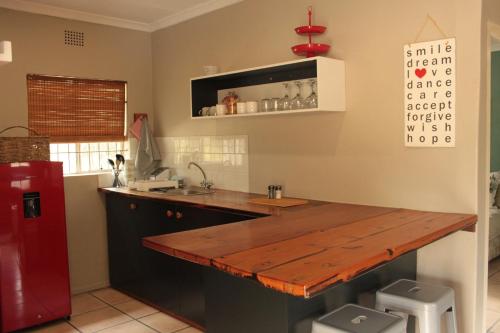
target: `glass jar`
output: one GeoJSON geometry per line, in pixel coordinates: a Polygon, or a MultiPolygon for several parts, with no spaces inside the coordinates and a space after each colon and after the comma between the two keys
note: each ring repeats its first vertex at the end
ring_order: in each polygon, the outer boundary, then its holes
{"type": "Polygon", "coordinates": [[[236,114],[237,112],[237,107],[236,105],[239,99],[237,95],[233,92],[229,92],[228,95],[223,98],[222,102],[226,105],[227,109],[226,114],[236,114]]]}

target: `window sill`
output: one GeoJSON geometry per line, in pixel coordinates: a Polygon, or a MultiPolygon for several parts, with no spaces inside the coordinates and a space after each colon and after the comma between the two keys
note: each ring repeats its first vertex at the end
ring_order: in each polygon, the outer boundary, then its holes
{"type": "Polygon", "coordinates": [[[69,174],[64,174],[63,176],[64,178],[68,177],[69,178],[74,177],[91,176],[97,176],[110,174],[111,176],[111,171],[98,171],[94,172],[87,173],[69,174]]]}

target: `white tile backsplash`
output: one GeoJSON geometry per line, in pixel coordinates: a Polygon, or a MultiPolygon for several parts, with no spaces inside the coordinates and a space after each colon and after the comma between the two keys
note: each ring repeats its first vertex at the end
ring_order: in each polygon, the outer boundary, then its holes
{"type": "Polygon", "coordinates": [[[200,164],[207,174],[207,178],[213,182],[215,188],[249,192],[248,140],[247,135],[238,135],[236,136],[201,136],[179,137],[158,137],[156,138],[163,161],[161,165],[170,167],[174,170],[170,173],[185,178],[187,185],[198,185],[202,179],[201,173],[196,168],[186,169],[190,160],[200,164]]]}

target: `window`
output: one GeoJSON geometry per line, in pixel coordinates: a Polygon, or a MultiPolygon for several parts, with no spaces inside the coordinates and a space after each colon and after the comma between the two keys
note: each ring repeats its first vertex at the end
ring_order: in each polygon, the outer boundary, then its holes
{"type": "Polygon", "coordinates": [[[50,137],[51,160],[62,161],[65,174],[76,173],[85,173],[111,169],[108,163],[108,158],[115,159],[116,154],[128,155],[128,144],[126,137],[126,95],[127,83],[122,81],[96,80],[29,74],[27,78],[28,100],[28,120],[29,126],[40,134],[50,137]]]}
{"type": "Polygon", "coordinates": [[[89,173],[112,169],[108,162],[108,158],[115,160],[115,154],[122,154],[127,160],[128,156],[128,142],[99,142],[77,143],[50,143],[50,157],[51,161],[59,161],[63,162],[63,170],[64,174],[72,174],[89,173]]]}

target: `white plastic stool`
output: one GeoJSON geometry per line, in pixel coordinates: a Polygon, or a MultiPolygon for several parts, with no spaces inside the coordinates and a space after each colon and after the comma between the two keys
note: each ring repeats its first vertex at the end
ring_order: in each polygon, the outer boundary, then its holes
{"type": "Polygon", "coordinates": [[[403,319],[397,316],[352,304],[347,304],[313,321],[312,329],[312,333],[405,333],[405,324],[403,319]]]}
{"type": "Polygon", "coordinates": [[[381,311],[399,311],[417,317],[421,333],[439,333],[441,326],[441,316],[446,313],[447,329],[448,333],[457,333],[456,326],[455,302],[454,291],[452,288],[402,279],[378,291],[376,295],[376,308],[381,311]]]}

